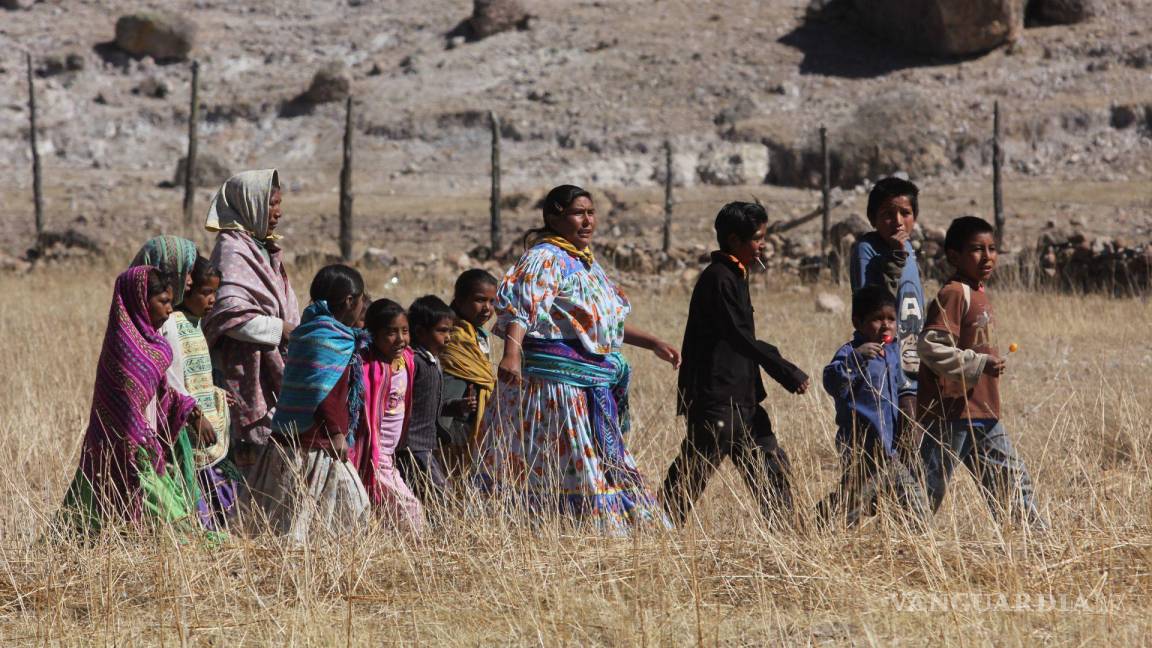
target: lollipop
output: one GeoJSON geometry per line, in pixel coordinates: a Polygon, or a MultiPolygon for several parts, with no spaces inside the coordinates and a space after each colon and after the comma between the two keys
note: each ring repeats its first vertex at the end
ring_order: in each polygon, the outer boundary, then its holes
{"type": "Polygon", "coordinates": [[[1016,343],[1011,343],[1008,348],[1009,352],[1009,353],[1013,353],[1017,352],[1019,347],[1016,343]]]}
{"type": "Polygon", "coordinates": [[[889,334],[885,334],[882,339],[883,344],[887,345],[888,344],[892,343],[894,340],[893,336],[889,334]]]}

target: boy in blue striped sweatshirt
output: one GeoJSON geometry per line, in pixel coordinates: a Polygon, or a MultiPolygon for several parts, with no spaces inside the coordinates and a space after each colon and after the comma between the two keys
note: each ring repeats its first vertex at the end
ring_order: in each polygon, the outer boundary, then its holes
{"type": "Polygon", "coordinates": [[[874,514],[878,499],[887,499],[896,505],[895,514],[918,527],[929,518],[927,501],[913,470],[897,452],[905,426],[904,415],[899,407],[900,399],[908,394],[909,387],[902,368],[899,344],[895,339],[897,324],[895,299],[884,285],[862,287],[852,297],[852,319],[855,330],[854,338],[840,348],[823,373],[824,388],[835,400],[837,428],[836,443],[841,455],[842,474],[838,487],[818,508],[822,522],[840,521],[853,527],[864,514],[874,514]]]}
{"type": "MultiPolygon", "coordinates": [[[[896,301],[896,327],[893,333],[904,379],[900,408],[911,422],[915,419],[917,408],[916,402],[919,361],[917,342],[925,315],[925,299],[916,254],[910,240],[919,214],[918,187],[912,182],[896,177],[888,177],[878,181],[870,191],[866,211],[868,219],[875,230],[862,236],[852,249],[850,265],[850,282],[853,293],[867,286],[885,286],[896,301]]],[[[904,440],[906,446],[899,449],[909,458],[915,457],[919,444],[919,430],[914,425],[904,440]]]]}

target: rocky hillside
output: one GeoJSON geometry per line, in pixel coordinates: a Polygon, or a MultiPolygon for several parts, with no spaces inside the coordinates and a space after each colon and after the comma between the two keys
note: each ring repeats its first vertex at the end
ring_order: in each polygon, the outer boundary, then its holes
{"type": "Polygon", "coordinates": [[[358,211],[393,213],[424,200],[479,199],[488,183],[489,110],[500,115],[506,188],[516,192],[570,180],[607,189],[656,187],[662,176],[664,139],[673,141],[675,179],[690,196],[704,185],[812,187],[817,179],[817,129],[827,124],[836,183],[846,188],[895,170],[954,184],[980,180],[989,170],[992,104],[999,100],[1004,111],[1008,168],[1015,177],[1057,182],[1137,183],[1149,177],[1152,119],[1152,8],[1143,0],[1097,0],[1093,17],[1080,24],[1023,28],[1011,44],[961,59],[904,50],[900,34],[866,29],[852,8],[789,0],[767,2],[672,0],[522,0],[526,13],[508,18],[508,30],[481,38],[470,30],[471,0],[296,0],[128,2],[119,0],[48,0],[0,13],[0,156],[6,250],[28,245],[29,186],[24,51],[34,58],[50,220],[113,230],[128,210],[144,212],[148,227],[161,230],[178,216],[179,192],[158,186],[171,181],[185,145],[191,58],[201,63],[202,151],[218,163],[198,172],[206,196],[230,169],[277,166],[303,207],[311,196],[328,211],[339,165],[344,94],[355,96],[358,211]],[[177,17],[167,32],[118,34],[118,17],[156,11],[177,17]],[[161,60],[141,54],[152,46],[161,60]]]}

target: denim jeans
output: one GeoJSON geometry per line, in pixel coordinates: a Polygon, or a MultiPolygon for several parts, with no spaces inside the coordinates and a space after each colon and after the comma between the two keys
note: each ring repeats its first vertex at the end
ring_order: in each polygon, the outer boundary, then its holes
{"type": "Polygon", "coordinates": [[[1027,470],[999,421],[991,419],[932,421],[925,432],[921,448],[921,457],[928,500],[933,513],[939,508],[957,462],[962,462],[978,482],[994,515],[1000,517],[1006,512],[1012,520],[1041,528],[1047,527],[1037,508],[1032,483],[1027,470]]]}

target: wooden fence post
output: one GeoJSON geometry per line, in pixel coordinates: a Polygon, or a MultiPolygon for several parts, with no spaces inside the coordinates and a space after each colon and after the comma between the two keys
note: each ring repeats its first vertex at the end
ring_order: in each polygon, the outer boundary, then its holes
{"type": "Polygon", "coordinates": [[[993,145],[993,199],[994,221],[996,230],[995,239],[998,249],[1003,248],[1005,220],[1003,207],[1002,182],[1002,170],[1004,158],[1004,154],[1001,142],[1001,115],[998,100],[994,104],[993,145]]]}
{"type": "Polygon", "coordinates": [[[34,211],[36,235],[36,248],[39,249],[44,231],[44,225],[41,164],[38,150],[37,117],[33,76],[32,57],[30,53],[26,53],[27,71],[28,99],[30,126],[30,141],[32,161],[34,211]]]}
{"type": "Polygon", "coordinates": [[[827,130],[825,126],[821,125],[819,132],[822,163],[822,178],[821,182],[822,202],[821,237],[822,249],[827,253],[829,244],[831,200],[830,160],[827,143],[827,130]]]}
{"type": "Polygon", "coordinates": [[[184,228],[189,234],[192,230],[194,221],[195,170],[197,161],[198,115],[199,110],[198,91],[199,67],[198,61],[193,61],[191,67],[190,107],[188,129],[188,145],[186,158],[183,209],[184,228]]]}
{"type": "Polygon", "coordinates": [[[501,189],[501,173],[500,150],[501,140],[499,118],[493,110],[489,112],[491,132],[491,179],[490,202],[490,240],[491,254],[493,258],[503,250],[501,215],[500,211],[501,189]]]}
{"type": "Polygon", "coordinates": [[[353,206],[352,183],[353,148],[353,98],[351,94],[346,100],[346,114],[345,129],[343,141],[343,159],[340,178],[339,223],[339,242],[341,257],[346,262],[351,262],[353,257],[353,206]]]}
{"type": "Polygon", "coordinates": [[[674,202],[673,193],[673,183],[672,146],[670,140],[665,140],[665,152],[664,216],[662,250],[666,254],[671,252],[673,209],[674,202]]]}

